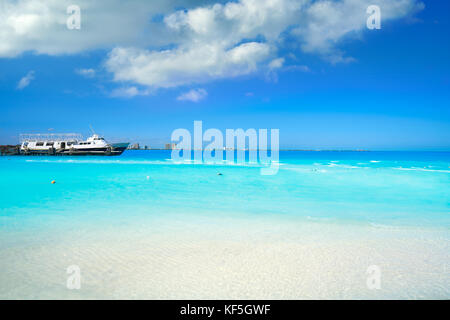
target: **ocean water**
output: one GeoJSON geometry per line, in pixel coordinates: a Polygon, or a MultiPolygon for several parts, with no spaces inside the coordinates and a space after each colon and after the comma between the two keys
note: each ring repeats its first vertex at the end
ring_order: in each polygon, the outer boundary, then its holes
{"type": "Polygon", "coordinates": [[[260,175],[261,164],[200,164],[191,162],[173,163],[169,151],[128,151],[119,157],[0,157],[0,298],[312,298],[450,298],[449,250],[450,230],[450,152],[318,152],[280,151],[279,172],[274,175],[260,175]],[[366,267],[373,264],[383,266],[386,282],[383,289],[369,290],[366,285],[366,267]],[[84,273],[84,285],[80,291],[65,288],[66,267],[74,264],[80,266],[84,273]]]}

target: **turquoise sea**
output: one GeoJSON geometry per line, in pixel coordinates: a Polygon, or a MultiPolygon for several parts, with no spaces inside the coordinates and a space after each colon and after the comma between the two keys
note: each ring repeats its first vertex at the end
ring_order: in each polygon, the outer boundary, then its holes
{"type": "MultiPolygon", "coordinates": [[[[276,175],[260,175],[260,164],[204,164],[171,162],[171,151],[127,151],[120,157],[0,157],[0,298],[109,298],[113,297],[146,298],[348,298],[422,298],[450,298],[449,276],[450,204],[450,152],[338,152],[280,151],[279,170],[276,175]],[[325,260],[337,270],[353,267],[347,264],[359,254],[370,260],[372,250],[379,255],[387,252],[380,263],[396,264],[395,257],[404,256],[405,269],[417,265],[414,281],[406,282],[404,292],[400,284],[384,292],[365,291],[363,279],[356,290],[344,291],[345,283],[340,287],[326,280],[321,281],[323,292],[319,290],[309,269],[304,290],[296,291],[291,287],[289,277],[260,289],[259,271],[250,266],[270,252],[269,247],[273,250],[272,258],[279,263],[301,277],[306,275],[295,268],[294,257],[307,253],[303,260],[321,264],[325,260]],[[75,293],[64,288],[65,266],[72,264],[89,265],[90,279],[82,290],[75,293]],[[238,287],[205,283],[201,293],[196,291],[204,282],[195,278],[196,271],[204,279],[214,279],[228,276],[238,287]],[[217,273],[199,268],[192,255],[201,252],[217,273]],[[349,249],[335,259],[344,259],[340,267],[327,259],[343,248],[349,249]],[[126,272],[142,274],[151,286],[147,287],[126,272]],[[250,275],[240,274],[242,260],[248,265],[250,275]],[[429,278],[421,273],[431,267],[437,268],[429,278]],[[175,271],[180,263],[188,263],[182,269],[191,276],[175,271]],[[232,261],[237,262],[220,271],[217,267],[232,261]],[[245,254],[249,248],[260,253],[250,256],[245,254]],[[184,284],[181,288],[173,283],[174,277],[184,284]],[[221,263],[235,249],[241,256],[232,255],[221,263]],[[420,253],[427,254],[426,261],[420,261],[420,253]],[[135,265],[148,265],[145,272],[135,265]],[[237,289],[244,282],[247,289],[237,289]],[[331,248],[339,243],[338,251],[331,248]],[[224,252],[220,259],[215,255],[224,252]]],[[[407,277],[408,272],[397,266],[398,272],[390,278],[407,277]]],[[[280,267],[268,266],[262,274],[278,273],[280,267]]],[[[365,277],[365,266],[360,276],[365,277]]]]}
{"type": "Polygon", "coordinates": [[[7,221],[21,219],[26,223],[37,224],[53,223],[53,219],[70,218],[66,223],[82,223],[85,217],[89,220],[102,219],[127,218],[131,214],[158,215],[179,210],[188,213],[206,212],[221,215],[239,213],[257,216],[268,215],[278,216],[289,215],[300,218],[325,219],[338,222],[450,227],[450,153],[388,152],[303,152],[289,151],[281,152],[279,172],[275,175],[260,175],[260,166],[250,164],[242,165],[173,164],[170,151],[128,151],[119,157],[0,157],[0,172],[2,188],[0,226],[4,228],[11,228],[7,221]]]}

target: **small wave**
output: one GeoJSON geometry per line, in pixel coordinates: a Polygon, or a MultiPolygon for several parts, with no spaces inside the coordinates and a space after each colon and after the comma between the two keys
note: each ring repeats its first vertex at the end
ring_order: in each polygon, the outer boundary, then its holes
{"type": "Polygon", "coordinates": [[[339,164],[332,163],[327,165],[329,167],[333,167],[349,169],[359,169],[364,167],[362,167],[349,165],[339,164]]]}
{"type": "Polygon", "coordinates": [[[337,167],[338,165],[334,163],[331,163],[326,166],[330,167],[337,167]]]}
{"type": "Polygon", "coordinates": [[[412,167],[414,168],[407,168],[399,167],[397,168],[393,168],[393,169],[405,171],[416,171],[431,172],[448,173],[450,173],[450,170],[444,170],[434,169],[418,168],[412,167]]]}
{"type": "Polygon", "coordinates": [[[386,224],[371,222],[369,222],[370,227],[378,229],[393,230],[404,230],[405,228],[401,226],[390,225],[386,224]]]}

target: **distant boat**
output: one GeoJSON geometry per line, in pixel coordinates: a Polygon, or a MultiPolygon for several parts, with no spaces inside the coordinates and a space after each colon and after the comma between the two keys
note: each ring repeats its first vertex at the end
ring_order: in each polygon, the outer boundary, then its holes
{"type": "Polygon", "coordinates": [[[102,137],[96,134],[91,135],[87,140],[83,140],[81,135],[77,134],[22,134],[20,137],[21,143],[19,151],[19,154],[24,155],[104,155],[109,156],[120,155],[128,147],[129,143],[116,143],[110,144],[102,137]]]}

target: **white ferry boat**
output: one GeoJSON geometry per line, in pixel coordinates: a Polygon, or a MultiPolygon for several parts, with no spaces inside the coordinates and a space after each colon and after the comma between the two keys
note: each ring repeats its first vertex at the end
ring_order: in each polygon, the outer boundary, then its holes
{"type": "Polygon", "coordinates": [[[110,156],[122,154],[124,150],[128,147],[129,143],[116,143],[110,144],[102,137],[96,134],[94,134],[86,140],[83,140],[81,135],[77,134],[20,134],[20,154],[27,155],[106,155],[110,156]]]}

